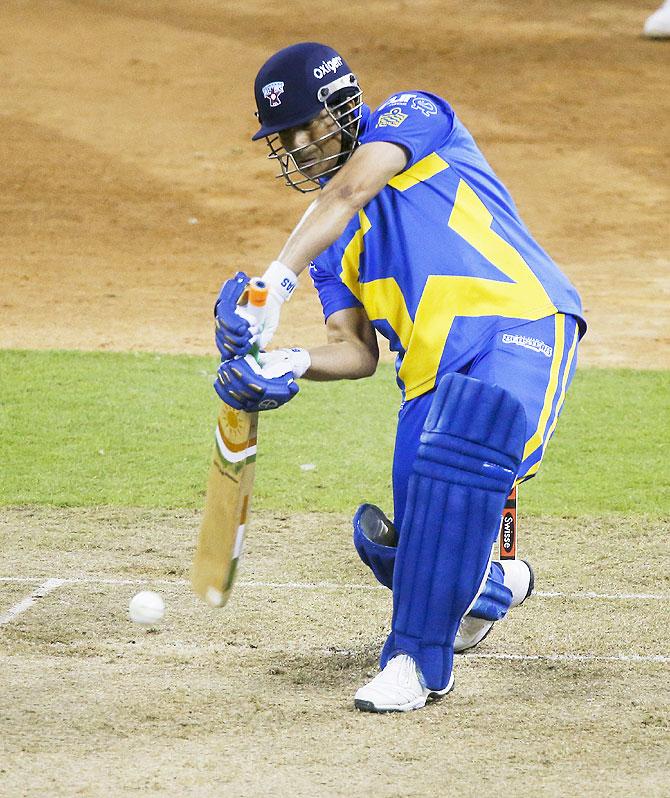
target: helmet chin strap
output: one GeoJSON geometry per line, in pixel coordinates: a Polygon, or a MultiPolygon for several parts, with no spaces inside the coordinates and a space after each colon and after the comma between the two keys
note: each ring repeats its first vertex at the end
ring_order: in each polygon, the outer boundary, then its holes
{"type": "Polygon", "coordinates": [[[353,73],[349,73],[318,89],[317,97],[335,124],[335,129],[307,145],[288,150],[282,145],[278,134],[266,137],[266,142],[270,150],[269,158],[278,161],[281,172],[275,176],[283,179],[286,185],[302,193],[307,193],[321,189],[323,179],[329,179],[347,162],[357,145],[361,122],[362,92],[353,73]],[[299,164],[296,156],[309,147],[329,140],[339,134],[341,138],[340,152],[320,159],[311,165],[309,169],[322,165],[326,167],[319,175],[312,177],[299,164]]]}

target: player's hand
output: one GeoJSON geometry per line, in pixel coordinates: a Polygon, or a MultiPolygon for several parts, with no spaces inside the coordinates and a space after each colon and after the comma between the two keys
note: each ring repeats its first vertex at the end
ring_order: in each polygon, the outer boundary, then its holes
{"type": "Polygon", "coordinates": [[[215,335],[216,345],[224,359],[247,355],[253,342],[253,336],[256,331],[250,325],[247,319],[240,314],[237,304],[249,282],[249,277],[243,272],[237,272],[235,276],[224,283],[215,304],[214,309],[216,331],[215,335]]]}
{"type": "Polygon", "coordinates": [[[278,408],[290,400],[299,390],[292,371],[285,365],[269,365],[266,371],[251,354],[243,357],[223,361],[218,371],[214,387],[219,397],[226,403],[234,408],[248,412],[254,412],[278,408]]]}
{"type": "Polygon", "coordinates": [[[260,352],[258,355],[258,361],[262,368],[262,373],[267,376],[279,376],[291,371],[295,379],[301,378],[311,365],[311,359],[307,350],[298,347],[273,350],[269,352],[260,352]]]}
{"type": "Polygon", "coordinates": [[[266,349],[271,340],[278,326],[281,308],[284,302],[290,298],[297,284],[297,275],[287,267],[278,261],[273,261],[264,274],[261,279],[268,285],[269,291],[266,306],[266,311],[264,325],[258,341],[260,349],[266,349]]]}

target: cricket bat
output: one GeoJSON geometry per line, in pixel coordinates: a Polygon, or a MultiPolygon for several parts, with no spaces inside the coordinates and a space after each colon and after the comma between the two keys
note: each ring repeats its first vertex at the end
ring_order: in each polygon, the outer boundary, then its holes
{"type": "Polygon", "coordinates": [[[501,524],[499,542],[499,560],[509,560],[516,559],[517,555],[517,536],[518,532],[517,521],[517,501],[518,487],[516,484],[512,489],[505,503],[501,524]]]}
{"type": "MultiPolygon", "coordinates": [[[[208,479],[205,506],[191,572],[191,583],[196,594],[213,607],[223,607],[227,602],[233,587],[238,564],[242,552],[245,529],[249,513],[254,478],[257,440],[258,413],[245,413],[222,402],[215,430],[215,445],[208,479]]],[[[251,281],[242,299],[242,315],[257,324],[262,324],[268,289],[263,282],[257,279],[251,281]]],[[[251,352],[257,355],[257,348],[251,352]]]]}

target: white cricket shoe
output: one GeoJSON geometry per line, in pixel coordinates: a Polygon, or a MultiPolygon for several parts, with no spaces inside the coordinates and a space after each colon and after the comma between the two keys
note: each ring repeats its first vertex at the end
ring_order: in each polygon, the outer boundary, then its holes
{"type": "Polygon", "coordinates": [[[452,690],[454,683],[453,672],[447,686],[441,690],[431,690],[426,687],[419,669],[413,658],[406,654],[399,654],[388,661],[384,669],[366,685],[357,690],[354,700],[355,707],[360,710],[374,712],[406,712],[424,707],[427,701],[441,698],[452,690]]]}
{"type": "MultiPolygon", "coordinates": [[[[519,606],[531,595],[534,587],[534,575],[532,567],[524,560],[500,560],[504,575],[504,585],[512,591],[512,601],[509,609],[519,606]]],[[[454,653],[461,653],[478,645],[489,634],[495,622],[467,615],[462,618],[454,643],[454,653]]]]}
{"type": "Polygon", "coordinates": [[[658,9],[647,18],[644,25],[644,35],[649,38],[670,38],[670,0],[666,0],[658,9]]]}

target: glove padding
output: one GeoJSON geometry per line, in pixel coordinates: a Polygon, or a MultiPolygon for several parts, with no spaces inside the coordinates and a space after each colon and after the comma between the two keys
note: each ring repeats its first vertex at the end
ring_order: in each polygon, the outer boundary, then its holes
{"type": "Polygon", "coordinates": [[[216,344],[223,358],[243,357],[250,351],[254,335],[257,331],[250,324],[237,304],[250,280],[244,272],[237,272],[235,276],[225,282],[222,286],[214,307],[216,331],[215,336],[216,344]]]}
{"type": "Polygon", "coordinates": [[[285,363],[277,363],[270,365],[265,370],[251,354],[244,357],[223,361],[218,371],[214,387],[219,397],[226,403],[236,409],[251,412],[275,409],[286,403],[298,393],[299,389],[292,372],[285,363]]]}
{"type": "Polygon", "coordinates": [[[254,343],[258,343],[260,349],[266,348],[273,336],[278,326],[281,307],[290,297],[297,284],[297,277],[292,271],[278,261],[274,261],[266,271],[262,278],[269,288],[265,312],[265,319],[262,330],[245,318],[244,308],[237,305],[250,279],[244,272],[237,272],[235,276],[224,283],[214,306],[214,311],[216,326],[216,343],[223,359],[246,356],[254,343]]]}

